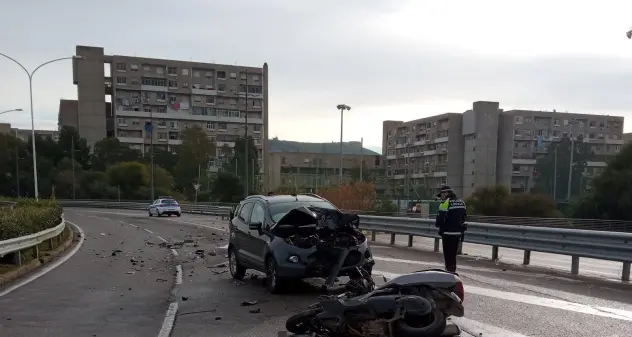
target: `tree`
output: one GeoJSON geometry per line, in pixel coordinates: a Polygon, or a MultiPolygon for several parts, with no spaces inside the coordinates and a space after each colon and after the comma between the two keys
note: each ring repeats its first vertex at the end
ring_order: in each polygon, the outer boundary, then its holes
{"type": "Polygon", "coordinates": [[[90,158],[90,149],[85,138],[81,138],[78,132],[75,128],[68,126],[63,126],[59,133],[59,138],[57,144],[59,148],[59,158],[56,159],[56,164],[64,158],[73,158],[73,148],[74,150],[74,160],[84,168],[87,168],[90,158]]]}
{"type": "Polygon", "coordinates": [[[221,202],[238,202],[242,199],[243,191],[243,186],[240,181],[239,177],[232,173],[228,172],[219,172],[216,177],[213,183],[211,191],[211,195],[214,200],[221,202]]]}
{"type": "Polygon", "coordinates": [[[245,167],[247,161],[248,171],[248,175],[249,191],[255,192],[259,189],[255,182],[255,177],[259,175],[258,149],[255,145],[253,138],[249,136],[246,144],[245,138],[241,137],[236,139],[232,158],[230,160],[224,167],[224,171],[235,172],[244,183],[245,179],[245,167]],[[248,158],[245,157],[245,149],[247,143],[248,145],[248,158]]]}
{"type": "Polygon", "coordinates": [[[123,162],[111,166],[107,172],[109,184],[113,186],[117,186],[120,188],[121,192],[128,196],[138,196],[147,199],[148,195],[143,196],[138,192],[141,187],[145,187],[149,184],[150,176],[147,166],[145,164],[137,162],[123,162]]]}
{"type": "Polygon", "coordinates": [[[199,183],[198,176],[205,176],[208,164],[215,155],[216,151],[216,145],[207,135],[206,131],[198,126],[194,126],[185,130],[182,134],[182,143],[179,148],[178,155],[178,162],[174,168],[174,175],[176,184],[183,194],[190,199],[193,199],[195,192],[193,185],[195,183],[199,183]]]}
{"type": "Polygon", "coordinates": [[[362,165],[362,169],[361,170],[360,165],[351,169],[351,177],[352,181],[357,181],[374,182],[373,177],[370,173],[365,163],[364,162],[360,164],[362,165]]]}
{"type": "Polygon", "coordinates": [[[101,171],[106,171],[111,166],[117,163],[129,161],[140,161],[142,157],[140,151],[132,149],[122,143],[116,138],[112,137],[110,138],[106,138],[95,143],[91,161],[92,168],[101,171]]]}
{"type": "Polygon", "coordinates": [[[552,218],[561,216],[553,199],[549,196],[545,194],[535,193],[527,193],[509,194],[509,190],[504,186],[499,185],[490,187],[478,187],[466,201],[469,214],[474,214],[488,216],[536,217],[543,217],[552,218]]]}
{"type": "Polygon", "coordinates": [[[632,219],[632,214],[630,210],[632,207],[632,144],[628,144],[624,146],[619,154],[609,162],[603,173],[593,179],[591,183],[591,188],[589,193],[574,203],[572,212],[573,217],[599,219],[624,220],[628,221],[632,219]]]}
{"type": "Polygon", "coordinates": [[[170,175],[174,175],[175,167],[178,162],[178,155],[166,150],[160,149],[154,149],[154,162],[155,166],[163,167],[170,175]]]}
{"type": "MultiPolygon", "coordinates": [[[[552,142],[548,147],[546,155],[537,159],[535,168],[538,175],[536,178],[536,190],[540,192],[555,195],[556,199],[567,199],[569,170],[570,165],[571,141],[568,137],[563,137],[560,142],[552,142]],[[557,149],[557,156],[555,153],[557,149]],[[555,194],[554,190],[555,185],[555,194]]],[[[585,169],[587,161],[590,160],[591,154],[590,145],[583,142],[583,137],[578,137],[573,146],[574,151],[573,156],[573,173],[571,185],[571,196],[580,194],[580,190],[582,185],[582,175],[585,169]]]]}
{"type": "Polygon", "coordinates": [[[474,192],[465,200],[468,208],[468,213],[495,216],[503,215],[508,205],[510,197],[509,191],[506,186],[499,185],[489,187],[482,187],[476,188],[474,192]]]}

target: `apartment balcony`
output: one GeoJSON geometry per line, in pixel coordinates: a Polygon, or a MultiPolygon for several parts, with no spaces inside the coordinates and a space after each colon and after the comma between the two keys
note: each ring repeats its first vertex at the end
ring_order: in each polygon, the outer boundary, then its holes
{"type": "Polygon", "coordinates": [[[176,139],[168,139],[167,141],[168,145],[180,145],[182,144],[182,140],[176,139]]]}
{"type": "Polygon", "coordinates": [[[141,85],[141,90],[147,91],[166,92],[168,91],[168,87],[166,86],[159,86],[145,85],[141,85]]]}
{"type": "Polygon", "coordinates": [[[396,159],[396,155],[387,155],[386,158],[388,160],[392,160],[396,159]]]}
{"type": "Polygon", "coordinates": [[[529,159],[517,158],[513,158],[512,160],[512,164],[525,165],[535,165],[536,163],[536,159],[529,159]]]}
{"type": "Polygon", "coordinates": [[[447,137],[441,137],[435,138],[434,142],[437,143],[439,143],[448,142],[449,138],[449,137],[445,136],[447,137]]]}
{"type": "Polygon", "coordinates": [[[623,145],[624,144],[624,140],[622,139],[606,139],[605,142],[607,144],[623,145]]]}
{"type": "Polygon", "coordinates": [[[143,144],[144,142],[144,138],[137,137],[139,138],[133,137],[117,137],[118,139],[121,143],[134,144],[143,144]]]}
{"type": "Polygon", "coordinates": [[[197,95],[213,95],[211,96],[217,95],[217,90],[213,89],[196,88],[192,88],[191,91],[192,94],[197,95]]]}
{"type": "Polygon", "coordinates": [[[227,146],[232,148],[235,147],[235,142],[225,142],[219,141],[217,142],[216,143],[216,147],[219,148],[224,147],[222,146],[227,146]]]}

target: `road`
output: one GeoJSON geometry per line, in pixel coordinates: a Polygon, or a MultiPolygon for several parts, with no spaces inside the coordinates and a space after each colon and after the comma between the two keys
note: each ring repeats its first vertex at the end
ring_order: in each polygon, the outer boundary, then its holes
{"type": "MultiPolygon", "coordinates": [[[[298,285],[283,295],[268,295],[264,289],[261,276],[255,273],[240,281],[232,281],[225,266],[226,224],[218,218],[185,214],[180,218],[149,218],[143,212],[115,210],[67,209],[64,217],[84,231],[85,240],[75,254],[64,263],[31,282],[3,296],[0,291],[0,335],[25,337],[46,336],[165,336],[184,337],[209,336],[277,336],[277,331],[282,330],[286,317],[313,302],[319,292],[307,283],[298,285]]],[[[466,318],[454,319],[466,332],[463,336],[504,337],[539,336],[564,337],[627,336],[632,334],[632,285],[609,280],[572,277],[566,273],[495,263],[479,258],[467,256],[460,260],[459,271],[466,284],[466,318]]],[[[377,262],[374,274],[394,275],[430,267],[441,266],[441,255],[427,251],[377,244],[373,247],[377,262]]]]}

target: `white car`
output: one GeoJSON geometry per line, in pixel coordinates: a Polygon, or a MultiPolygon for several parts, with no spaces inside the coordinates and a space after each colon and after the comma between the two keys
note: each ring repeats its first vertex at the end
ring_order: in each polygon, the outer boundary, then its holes
{"type": "Polygon", "coordinates": [[[154,215],[158,216],[167,215],[167,216],[176,215],[179,217],[181,216],[181,209],[179,205],[176,200],[172,199],[157,199],[154,203],[150,205],[148,209],[148,213],[150,217],[154,215]]]}

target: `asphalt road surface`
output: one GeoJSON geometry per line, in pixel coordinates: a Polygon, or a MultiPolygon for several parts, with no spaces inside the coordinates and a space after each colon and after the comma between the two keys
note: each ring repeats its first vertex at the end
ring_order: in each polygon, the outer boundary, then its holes
{"type": "MultiPolygon", "coordinates": [[[[244,281],[232,281],[225,265],[226,222],[214,217],[183,214],[181,218],[150,218],[143,212],[115,210],[67,209],[64,217],[84,230],[85,240],[75,254],[62,264],[36,279],[6,294],[0,290],[0,335],[9,337],[70,336],[155,336],[164,337],[227,336],[277,336],[277,332],[283,329],[286,318],[315,300],[319,290],[307,283],[297,285],[283,295],[268,295],[262,285],[263,276],[251,272],[244,281]]],[[[629,336],[632,332],[632,285],[610,280],[571,276],[567,273],[546,269],[508,265],[502,262],[514,262],[505,255],[496,263],[476,257],[475,247],[466,246],[464,250],[469,254],[459,261],[459,271],[466,284],[466,317],[454,319],[466,332],[464,336],[495,337],[545,336],[558,337],[602,337],[629,336]]],[[[377,244],[373,247],[377,262],[374,274],[382,274],[388,277],[425,268],[441,266],[441,255],[427,251],[377,244]]],[[[545,262],[559,257],[546,254],[533,264],[556,268],[552,265],[545,262]]],[[[480,250],[480,255],[487,257],[492,255],[480,250]]],[[[426,248],[426,243],[420,240],[420,246],[426,248]]],[[[564,270],[570,268],[560,263],[564,270]]]]}

